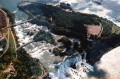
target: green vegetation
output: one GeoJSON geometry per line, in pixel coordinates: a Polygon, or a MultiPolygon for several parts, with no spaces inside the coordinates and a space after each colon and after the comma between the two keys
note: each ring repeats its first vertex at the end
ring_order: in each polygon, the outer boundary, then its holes
{"type": "Polygon", "coordinates": [[[5,49],[6,45],[6,40],[4,39],[0,41],[0,46],[4,47],[2,48],[5,49]]]}
{"type": "Polygon", "coordinates": [[[9,52],[10,55],[9,55],[13,61],[16,57],[16,50],[14,41],[11,31],[9,34],[9,49],[6,51],[9,52]]]}
{"type": "MultiPolygon", "coordinates": [[[[29,17],[33,17],[31,15],[35,16],[39,15],[43,15],[44,18],[47,22],[49,26],[48,26],[51,31],[52,32],[59,35],[65,35],[67,37],[77,38],[80,42],[81,47],[87,52],[87,60],[89,63],[93,62],[92,64],[99,60],[103,55],[105,53],[109,50],[114,48],[115,47],[120,45],[120,28],[112,22],[106,19],[95,15],[89,14],[85,14],[77,12],[75,12],[71,10],[71,12],[68,12],[62,9],[63,7],[65,9],[67,7],[66,4],[62,4],[60,7],[56,6],[49,5],[37,3],[31,3],[30,5],[24,6],[19,6],[18,4],[18,8],[23,11],[29,15],[29,17]],[[89,38],[87,36],[87,29],[85,25],[99,25],[101,24],[103,28],[103,30],[100,37],[94,36],[93,36],[89,38]],[[93,41],[94,43],[94,44],[92,43],[93,41]],[[62,8],[60,8],[61,6],[62,8]]],[[[62,51],[56,48],[55,48],[53,52],[56,55],[60,55],[62,51]]],[[[40,24],[41,20],[41,18],[38,19],[33,22],[36,24],[40,24]]],[[[78,47],[76,44],[75,48],[78,49],[78,47]]],[[[41,38],[37,39],[39,40],[40,39],[41,41],[41,38]]],[[[32,21],[31,23],[33,23],[32,21]]],[[[24,5],[24,2],[23,3],[24,5]]],[[[39,37],[39,34],[38,35],[39,37]]]]}
{"type": "Polygon", "coordinates": [[[14,65],[17,72],[17,76],[13,79],[36,79],[37,76],[41,75],[42,72],[39,65],[39,60],[31,58],[29,54],[28,55],[24,49],[21,49],[17,52],[18,56],[17,54],[17,58],[14,62],[14,65]]]}
{"type": "Polygon", "coordinates": [[[34,37],[33,39],[35,42],[40,41],[46,41],[48,43],[55,44],[55,41],[52,35],[48,32],[46,32],[42,30],[40,30],[34,37]]]}
{"type": "Polygon", "coordinates": [[[112,29],[112,33],[116,34],[120,34],[120,27],[116,26],[113,26],[112,29]]]}
{"type": "Polygon", "coordinates": [[[0,62],[3,64],[0,64],[0,69],[1,73],[0,74],[0,78],[6,78],[8,74],[11,74],[9,73],[3,73],[2,70],[6,69],[8,66],[10,62],[14,62],[13,63],[15,70],[16,68],[17,74],[14,78],[13,74],[10,78],[11,79],[35,79],[39,76],[40,76],[42,72],[40,67],[39,64],[39,60],[31,58],[29,54],[28,55],[24,49],[20,49],[17,53],[17,58],[15,60],[11,60],[10,56],[11,58],[11,56],[8,55],[10,54],[6,54],[2,59],[1,57],[0,62]]]}
{"type": "MultiPolygon", "coordinates": [[[[85,48],[89,45],[88,44],[86,38],[88,38],[84,36],[86,36],[86,27],[85,29],[84,24],[93,25],[91,24],[98,25],[101,23],[103,28],[103,31],[101,37],[98,39],[102,39],[100,40],[110,46],[115,47],[120,45],[120,27],[119,27],[110,21],[106,19],[99,17],[95,15],[84,14],[76,12],[67,12],[58,8],[58,10],[57,11],[52,13],[51,15],[50,13],[50,17],[54,17],[52,19],[54,20],[52,21],[54,25],[53,28],[53,29],[55,32],[55,33],[64,35],[77,38],[81,40],[83,42],[81,43],[84,49],[85,48]]],[[[47,11],[49,10],[53,7],[50,8],[49,6],[50,9],[46,9],[47,11]]],[[[49,19],[49,17],[46,18],[49,19]]],[[[47,5],[46,7],[48,8],[47,5]]],[[[47,12],[42,12],[45,13],[47,12]]],[[[43,15],[46,16],[48,15],[43,15]]]]}
{"type": "MultiPolygon", "coordinates": [[[[73,12],[67,12],[63,10],[59,7],[50,5],[35,3],[34,3],[30,5],[23,7],[25,6],[18,6],[19,9],[23,10],[23,11],[31,16],[32,13],[32,16],[33,15],[36,16],[36,15],[40,15],[40,14],[45,16],[47,21],[50,23],[50,28],[51,26],[52,32],[53,32],[57,34],[65,35],[74,37],[78,37],[76,36],[80,37],[81,34],[81,36],[86,35],[86,27],[85,29],[84,24],[87,24],[92,25],[90,24],[99,25],[101,23],[104,29],[103,30],[102,37],[106,37],[112,33],[112,29],[115,27],[117,27],[117,25],[116,25],[110,21],[101,17],[94,15],[89,14],[85,14],[77,12],[71,11],[73,12]],[[52,18],[52,21],[49,19],[52,18]],[[29,12],[27,12],[28,10],[29,12]],[[31,14],[29,14],[30,13],[31,13],[31,14]]],[[[36,24],[38,24],[37,22],[39,21],[36,21],[36,24]]],[[[117,30],[116,28],[115,30],[117,30]]]]}
{"type": "MultiPolygon", "coordinates": [[[[4,55],[0,58],[0,64],[1,62],[0,67],[0,79],[6,79],[6,77],[10,74],[11,74],[10,79],[36,79],[36,77],[41,75],[42,71],[40,66],[39,65],[39,61],[37,59],[33,59],[32,57],[28,55],[24,49],[20,49],[20,50],[16,52],[16,49],[14,39],[16,42],[18,46],[18,42],[16,37],[13,33],[13,37],[12,34],[13,31],[14,33],[14,29],[12,27],[11,30],[6,28],[7,29],[3,29],[2,31],[5,35],[6,33],[6,37],[9,42],[8,43],[8,47],[9,45],[8,49],[5,50],[7,50],[4,55]],[[11,62],[12,62],[15,69],[17,73],[16,77],[15,75],[10,72],[5,72],[7,73],[3,72],[3,71],[7,69],[11,62]],[[13,38],[14,36],[15,38],[15,39],[13,38]],[[12,32],[11,31],[12,29],[12,32]]],[[[7,15],[10,19],[10,25],[13,25],[14,23],[13,15],[10,14],[12,13],[7,10],[3,8],[4,10],[8,15],[7,15]]],[[[4,44],[4,42],[1,43],[4,44]]]]}

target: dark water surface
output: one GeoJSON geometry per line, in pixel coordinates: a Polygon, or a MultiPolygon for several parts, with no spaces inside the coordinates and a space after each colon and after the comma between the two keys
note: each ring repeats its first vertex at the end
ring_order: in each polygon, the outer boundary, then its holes
{"type": "Polygon", "coordinates": [[[19,19],[23,19],[27,18],[27,15],[26,14],[22,12],[17,9],[17,4],[22,1],[37,1],[35,0],[0,0],[0,7],[6,8],[7,9],[11,12],[15,12],[16,18],[19,19]]]}

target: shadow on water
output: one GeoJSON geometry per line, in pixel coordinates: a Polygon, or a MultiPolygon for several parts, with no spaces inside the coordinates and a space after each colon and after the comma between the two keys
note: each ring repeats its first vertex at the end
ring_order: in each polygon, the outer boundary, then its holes
{"type": "Polygon", "coordinates": [[[107,79],[106,76],[107,76],[107,72],[102,69],[99,69],[96,65],[92,66],[94,67],[94,71],[90,71],[88,74],[89,79],[90,78],[93,77],[97,79],[107,79]]]}

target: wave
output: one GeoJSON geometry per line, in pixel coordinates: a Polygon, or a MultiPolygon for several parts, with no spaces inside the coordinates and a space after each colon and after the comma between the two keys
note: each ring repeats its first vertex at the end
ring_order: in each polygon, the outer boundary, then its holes
{"type": "Polygon", "coordinates": [[[18,7],[16,10],[11,13],[15,13],[14,14],[18,12],[18,7]]]}
{"type": "MultiPolygon", "coordinates": [[[[76,79],[84,77],[85,75],[85,72],[82,71],[93,71],[92,65],[91,67],[90,65],[86,63],[85,56],[82,60],[81,55],[79,56],[72,57],[64,59],[64,57],[54,56],[53,52],[52,54],[53,49],[59,45],[60,44],[55,45],[48,43],[44,41],[39,41],[37,42],[33,42],[24,47],[30,55],[34,58],[36,58],[40,60],[40,61],[47,70],[48,72],[49,70],[50,77],[53,79],[67,79],[66,74],[68,74],[72,77],[76,79]],[[72,67],[69,66],[73,65],[74,64],[76,65],[77,69],[73,69],[72,67]],[[55,64],[56,60],[59,63],[55,64]],[[59,67],[57,70],[56,67],[59,67]],[[84,72],[84,75],[81,74],[83,74],[84,72]]],[[[21,25],[19,25],[15,27],[14,26],[16,34],[19,38],[18,40],[20,44],[21,45],[22,45],[32,40],[34,36],[34,35],[31,36],[27,35],[27,32],[33,31],[33,32],[35,35],[38,31],[43,30],[46,32],[47,32],[51,33],[51,34],[56,41],[58,40],[56,39],[63,37],[63,36],[52,34],[53,33],[49,32],[48,28],[44,26],[39,26],[35,24],[32,24],[28,22],[21,25]]],[[[16,23],[20,23],[24,21],[21,20],[16,20],[16,23]]]]}
{"type": "MultiPolygon", "coordinates": [[[[83,59],[81,56],[81,55],[73,57],[67,58],[62,58],[58,56],[54,56],[54,54],[52,52],[54,48],[58,46],[58,42],[57,45],[52,45],[54,44],[47,43],[44,41],[40,41],[38,42],[34,42],[24,47],[30,55],[34,58],[36,58],[40,60],[40,61],[43,65],[48,71],[49,72],[49,76],[53,79],[89,79],[87,73],[91,71],[94,71],[94,68],[86,62],[86,57],[85,54],[83,59]],[[72,68],[71,65],[75,65],[76,68],[72,68]],[[55,64],[56,60],[58,63],[55,64]]],[[[111,10],[105,8],[101,5],[99,5],[99,6],[90,1],[89,1],[78,3],[77,0],[55,0],[51,0],[51,2],[55,2],[53,1],[59,2],[57,3],[61,2],[70,3],[73,9],[80,12],[87,13],[95,14],[101,17],[107,18],[112,21],[118,25],[119,25],[119,22],[116,22],[113,17],[112,17],[107,14],[111,12],[111,10]],[[103,14],[100,14],[101,13],[103,14]]],[[[22,45],[27,42],[32,40],[35,34],[40,30],[44,30],[45,32],[49,32],[53,37],[56,41],[59,38],[63,37],[62,36],[53,34],[50,32],[49,31],[47,27],[43,26],[39,26],[35,24],[32,24],[28,22],[27,23],[15,27],[16,34],[19,38],[18,40],[20,44],[21,45],[22,45]],[[27,35],[27,31],[28,33],[29,31],[32,31],[34,34],[31,36],[27,35]]],[[[19,23],[23,21],[24,20],[16,20],[16,23],[19,23]]],[[[12,13],[16,13],[18,11],[16,10],[12,13]]]]}
{"type": "Polygon", "coordinates": [[[56,70],[53,74],[53,72],[50,72],[50,77],[53,79],[69,79],[67,78],[74,79],[80,79],[87,78],[87,72],[92,71],[93,71],[93,67],[87,63],[86,62],[85,58],[82,59],[81,55],[79,56],[67,59],[66,60],[55,65],[56,70]],[[75,65],[77,67],[75,69],[71,67],[71,65],[75,65]]]}

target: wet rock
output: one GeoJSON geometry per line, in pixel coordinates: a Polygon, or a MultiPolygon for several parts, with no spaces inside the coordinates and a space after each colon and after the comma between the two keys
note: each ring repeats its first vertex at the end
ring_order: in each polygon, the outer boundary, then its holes
{"type": "Polygon", "coordinates": [[[53,50],[53,54],[56,56],[65,56],[66,54],[62,52],[62,49],[58,48],[54,48],[53,50]]]}
{"type": "Polygon", "coordinates": [[[63,37],[57,41],[62,43],[63,43],[63,44],[65,48],[70,49],[71,44],[72,44],[70,40],[66,37],[63,37]]]}
{"type": "Polygon", "coordinates": [[[69,5],[71,4],[66,3],[68,4],[64,3],[60,3],[60,7],[63,9],[67,9],[72,10],[71,6],[69,5]]]}

